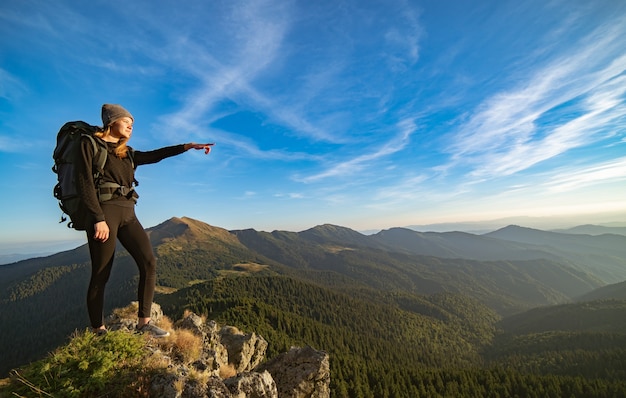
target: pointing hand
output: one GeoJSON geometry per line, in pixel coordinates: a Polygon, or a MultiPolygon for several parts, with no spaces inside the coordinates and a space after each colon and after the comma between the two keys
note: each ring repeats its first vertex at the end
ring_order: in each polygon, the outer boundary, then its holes
{"type": "Polygon", "coordinates": [[[216,145],[213,143],[200,144],[194,143],[189,143],[184,145],[185,150],[194,149],[199,150],[203,149],[205,150],[205,154],[209,154],[211,150],[211,146],[216,145]]]}

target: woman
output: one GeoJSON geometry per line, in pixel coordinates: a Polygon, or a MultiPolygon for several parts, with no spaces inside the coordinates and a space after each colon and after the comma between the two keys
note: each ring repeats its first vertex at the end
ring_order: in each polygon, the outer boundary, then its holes
{"type": "Polygon", "coordinates": [[[92,266],[92,272],[87,297],[87,307],[93,331],[98,334],[107,333],[103,320],[104,292],[113,264],[116,245],[118,239],[135,261],[139,269],[138,301],[139,305],[137,330],[158,337],[166,337],[170,333],[152,324],[150,316],[156,281],[156,260],[147,234],[135,215],[134,206],[138,197],[134,189],[134,169],[139,165],[155,163],[165,158],[178,155],[190,149],[204,150],[207,155],[213,144],[188,143],[145,152],[133,150],[126,145],[132,133],[134,118],[125,108],[115,104],[103,104],[102,109],[103,129],[94,134],[107,144],[108,156],[98,186],[104,183],[115,188],[96,188],[92,169],[94,149],[89,140],[83,139],[81,143],[82,158],[79,162],[77,181],[82,198],[93,221],[86,230],[92,266]]]}

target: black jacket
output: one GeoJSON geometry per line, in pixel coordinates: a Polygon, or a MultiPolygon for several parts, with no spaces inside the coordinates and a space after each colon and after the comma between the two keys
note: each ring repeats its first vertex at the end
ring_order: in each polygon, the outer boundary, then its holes
{"type": "MultiPolygon", "coordinates": [[[[115,154],[116,143],[106,142],[108,153],[103,174],[100,178],[102,182],[112,182],[130,188],[135,180],[134,173],[136,167],[140,165],[155,163],[166,158],[178,155],[186,151],[183,144],[165,147],[150,151],[133,151],[134,168],[129,157],[119,158],[115,154]]],[[[81,197],[93,219],[93,223],[106,220],[99,201],[93,176],[93,161],[94,151],[93,146],[87,138],[83,138],[81,142],[81,158],[77,163],[77,184],[81,197]]],[[[117,204],[125,206],[133,206],[138,196],[135,192],[131,197],[119,196],[111,200],[117,204]]]]}

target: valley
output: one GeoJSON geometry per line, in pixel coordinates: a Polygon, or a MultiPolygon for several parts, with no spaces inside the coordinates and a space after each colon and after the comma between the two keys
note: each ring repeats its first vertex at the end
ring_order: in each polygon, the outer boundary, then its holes
{"type": "MultiPolygon", "coordinates": [[[[484,235],[461,233],[425,233],[399,228],[368,235],[334,225],[321,225],[302,232],[241,230],[229,231],[187,218],[173,218],[148,230],[158,258],[158,302],[169,317],[177,319],[188,309],[217,321],[261,334],[269,341],[268,358],[294,346],[310,346],[329,352],[331,360],[331,386],[336,396],[424,396],[435,395],[490,396],[469,391],[500,391],[501,396],[546,396],[539,393],[551,387],[571,396],[605,396],[626,391],[626,324],[626,301],[624,285],[626,278],[626,236],[615,234],[590,235],[542,231],[513,226],[484,235]]],[[[5,377],[11,369],[38,359],[67,340],[73,331],[86,329],[88,322],[83,300],[89,276],[89,264],[85,246],[51,256],[0,266],[0,327],[1,376],[5,377]]],[[[134,301],[137,272],[128,254],[120,248],[107,290],[107,312],[134,301]]]]}

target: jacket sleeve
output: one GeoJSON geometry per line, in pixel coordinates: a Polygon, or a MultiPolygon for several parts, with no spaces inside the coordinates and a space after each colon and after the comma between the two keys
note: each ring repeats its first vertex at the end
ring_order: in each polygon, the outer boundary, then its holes
{"type": "Polygon", "coordinates": [[[94,223],[105,221],[105,217],[97,196],[93,174],[93,166],[94,148],[88,138],[81,138],[81,150],[79,158],[76,161],[76,169],[77,186],[82,200],[89,214],[93,217],[94,223]]]}
{"type": "Polygon", "coordinates": [[[156,163],[166,158],[174,156],[181,154],[185,152],[184,143],[179,145],[170,146],[150,151],[140,151],[134,150],[133,156],[135,167],[140,165],[156,163]]]}

